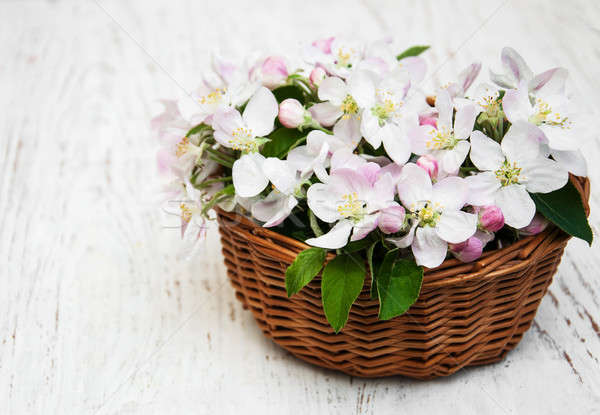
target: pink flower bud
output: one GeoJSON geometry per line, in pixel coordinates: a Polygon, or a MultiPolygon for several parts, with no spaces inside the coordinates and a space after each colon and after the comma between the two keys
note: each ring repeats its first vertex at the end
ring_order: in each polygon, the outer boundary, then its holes
{"type": "Polygon", "coordinates": [[[438,161],[433,157],[429,155],[423,155],[417,159],[416,164],[427,172],[432,179],[437,177],[439,168],[438,161]]]}
{"type": "Polygon", "coordinates": [[[319,86],[322,81],[327,77],[327,73],[326,72],[322,67],[318,66],[311,71],[311,72],[309,79],[312,84],[316,86],[319,86]]]}
{"type": "Polygon", "coordinates": [[[379,218],[378,225],[381,231],[386,234],[396,233],[403,227],[405,219],[405,209],[401,206],[391,206],[383,210],[382,210],[379,218]]]}
{"type": "Polygon", "coordinates": [[[543,216],[539,214],[535,214],[530,224],[523,228],[519,229],[519,233],[526,236],[539,234],[541,232],[546,229],[549,223],[543,216]]]}
{"type": "Polygon", "coordinates": [[[438,117],[433,114],[429,113],[427,114],[423,114],[419,115],[419,125],[429,125],[435,127],[433,128],[437,128],[437,118],[438,117]]]}
{"type": "Polygon", "coordinates": [[[501,229],[504,225],[504,217],[502,212],[500,208],[494,205],[489,205],[487,206],[482,206],[479,210],[479,225],[485,230],[491,232],[495,232],[501,229]]]}
{"type": "Polygon", "coordinates": [[[463,262],[471,262],[477,259],[482,256],[484,244],[480,239],[475,236],[473,236],[465,241],[457,244],[449,244],[449,248],[452,254],[458,259],[463,262]]]}
{"type": "Polygon", "coordinates": [[[278,86],[282,84],[286,81],[288,74],[286,64],[284,58],[276,56],[266,58],[261,67],[262,81],[266,87],[271,88],[278,86]]]}
{"type": "Polygon", "coordinates": [[[282,125],[288,128],[297,128],[305,122],[305,118],[306,110],[298,100],[292,98],[288,98],[281,102],[279,107],[279,111],[278,118],[282,125]]]}
{"type": "Polygon", "coordinates": [[[330,37],[330,38],[319,39],[313,42],[312,43],[313,46],[317,48],[321,51],[326,54],[331,54],[331,45],[334,39],[334,37],[330,37]]]}

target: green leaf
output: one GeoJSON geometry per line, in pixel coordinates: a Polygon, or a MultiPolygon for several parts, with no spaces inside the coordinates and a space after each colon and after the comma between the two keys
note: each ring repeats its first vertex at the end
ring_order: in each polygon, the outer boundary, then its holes
{"type": "Polygon", "coordinates": [[[423,268],[419,266],[412,260],[402,259],[398,261],[391,267],[386,261],[389,254],[386,256],[377,276],[377,288],[380,302],[379,319],[383,320],[387,320],[402,314],[407,311],[412,304],[416,301],[419,295],[423,278],[423,268]]]}
{"type": "Polygon", "coordinates": [[[417,56],[424,52],[430,48],[431,47],[427,45],[424,45],[420,46],[414,46],[409,48],[403,52],[398,55],[397,56],[397,60],[400,60],[409,57],[417,56]]]}
{"type": "Polygon", "coordinates": [[[535,193],[531,195],[536,205],[537,210],[546,218],[568,234],[584,240],[591,245],[593,240],[593,234],[588,222],[581,196],[570,180],[564,187],[555,191],[548,193],[535,193]]]}
{"type": "Polygon", "coordinates": [[[353,241],[347,244],[342,250],[346,253],[351,253],[362,250],[362,249],[367,248],[371,245],[373,244],[373,243],[372,239],[368,238],[364,238],[362,239],[357,241],[353,241]]]}
{"type": "Polygon", "coordinates": [[[305,104],[305,96],[303,90],[299,86],[293,85],[285,85],[274,89],[272,91],[276,99],[280,104],[284,99],[292,98],[298,100],[300,103],[305,104]]]}
{"type": "Polygon", "coordinates": [[[296,129],[280,128],[269,135],[268,137],[271,141],[267,142],[262,148],[260,152],[264,157],[274,157],[281,158],[285,155],[289,148],[293,146],[296,142],[306,135],[306,134],[296,129]]]}
{"type": "Polygon", "coordinates": [[[346,254],[344,255],[339,255],[326,265],[322,275],[322,286],[321,284],[323,306],[326,317],[328,321],[336,333],[340,331],[344,326],[347,320],[351,306],[354,302],[360,293],[364,284],[365,272],[364,264],[360,258],[356,256],[346,254]]]}
{"type": "Polygon", "coordinates": [[[316,276],[321,271],[327,252],[325,249],[313,247],[314,248],[309,248],[299,253],[293,263],[286,269],[285,280],[287,295],[290,297],[298,292],[316,276]]]}

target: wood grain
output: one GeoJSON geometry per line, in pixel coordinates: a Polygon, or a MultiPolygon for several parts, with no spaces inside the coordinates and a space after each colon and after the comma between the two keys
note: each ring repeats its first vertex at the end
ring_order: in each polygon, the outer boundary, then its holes
{"type": "MultiPolygon", "coordinates": [[[[390,413],[600,413],[600,250],[577,240],[570,242],[558,274],[536,317],[535,323],[518,347],[501,364],[462,371],[451,377],[423,383],[401,378],[366,381],[312,367],[293,358],[263,337],[249,313],[242,310],[227,282],[216,232],[212,232],[202,252],[187,262],[179,253],[177,230],[170,229],[155,200],[154,142],[149,139],[148,120],[159,111],[158,98],[175,97],[195,87],[213,49],[235,54],[251,50],[282,51],[286,45],[322,35],[350,33],[368,40],[391,34],[413,43],[434,45],[427,57],[431,74],[425,85],[429,88],[446,81],[474,59],[495,63],[504,44],[518,48],[536,72],[560,64],[570,69],[572,87],[585,110],[598,117],[600,50],[600,10],[594,0],[462,1],[224,1],[27,1],[0,1],[0,282],[0,414],[58,413],[107,414],[118,413],[390,413]]],[[[586,148],[592,182],[591,223],[598,230],[599,146],[595,136],[586,148]]]]}

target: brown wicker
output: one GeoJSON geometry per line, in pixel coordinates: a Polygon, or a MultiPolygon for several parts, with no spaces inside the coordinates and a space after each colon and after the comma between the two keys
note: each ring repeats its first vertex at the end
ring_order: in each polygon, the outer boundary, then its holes
{"type": "MultiPolygon", "coordinates": [[[[369,298],[370,278],[365,278],[365,286],[351,310],[347,324],[339,334],[335,335],[323,314],[319,276],[291,298],[287,299],[284,278],[286,268],[307,245],[259,226],[239,215],[217,211],[224,257],[230,279],[239,300],[252,311],[264,334],[296,356],[311,363],[361,377],[374,377],[402,375],[420,379],[427,379],[449,375],[466,366],[481,365],[499,361],[516,346],[528,328],[559,264],[569,236],[553,226],[538,235],[524,238],[505,248],[487,253],[475,263],[465,264],[450,258],[439,267],[426,270],[420,295],[416,303],[403,315],[387,321],[378,320],[378,301],[369,298]]],[[[590,187],[588,179],[571,178],[584,198],[587,211],[590,187]]]]}

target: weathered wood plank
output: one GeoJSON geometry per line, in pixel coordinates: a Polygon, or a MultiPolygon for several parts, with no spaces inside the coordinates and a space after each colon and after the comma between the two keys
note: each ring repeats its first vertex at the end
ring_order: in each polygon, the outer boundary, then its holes
{"type": "MultiPolygon", "coordinates": [[[[241,308],[227,282],[216,233],[212,232],[202,253],[188,262],[181,259],[176,231],[165,229],[155,201],[154,143],[149,140],[148,121],[160,108],[155,99],[176,96],[194,87],[212,49],[238,54],[253,50],[283,51],[285,46],[322,35],[350,33],[368,40],[395,34],[410,43],[433,44],[428,56],[431,74],[424,87],[443,84],[474,59],[495,63],[504,44],[518,48],[536,71],[563,64],[571,72],[573,88],[586,109],[598,117],[600,53],[600,11],[593,0],[559,1],[367,1],[359,2],[281,1],[245,2],[145,1],[31,2],[0,1],[0,185],[0,367],[0,413],[231,413],[243,410],[250,413],[385,413],[389,412],[490,413],[594,413],[600,406],[600,251],[577,240],[570,243],[556,279],[542,303],[533,328],[502,364],[466,370],[450,378],[421,383],[402,378],[363,380],[315,368],[293,358],[264,338],[249,314],[241,308]]],[[[598,188],[600,148],[596,139],[587,146],[593,185],[591,223],[600,230],[598,188]]]]}

